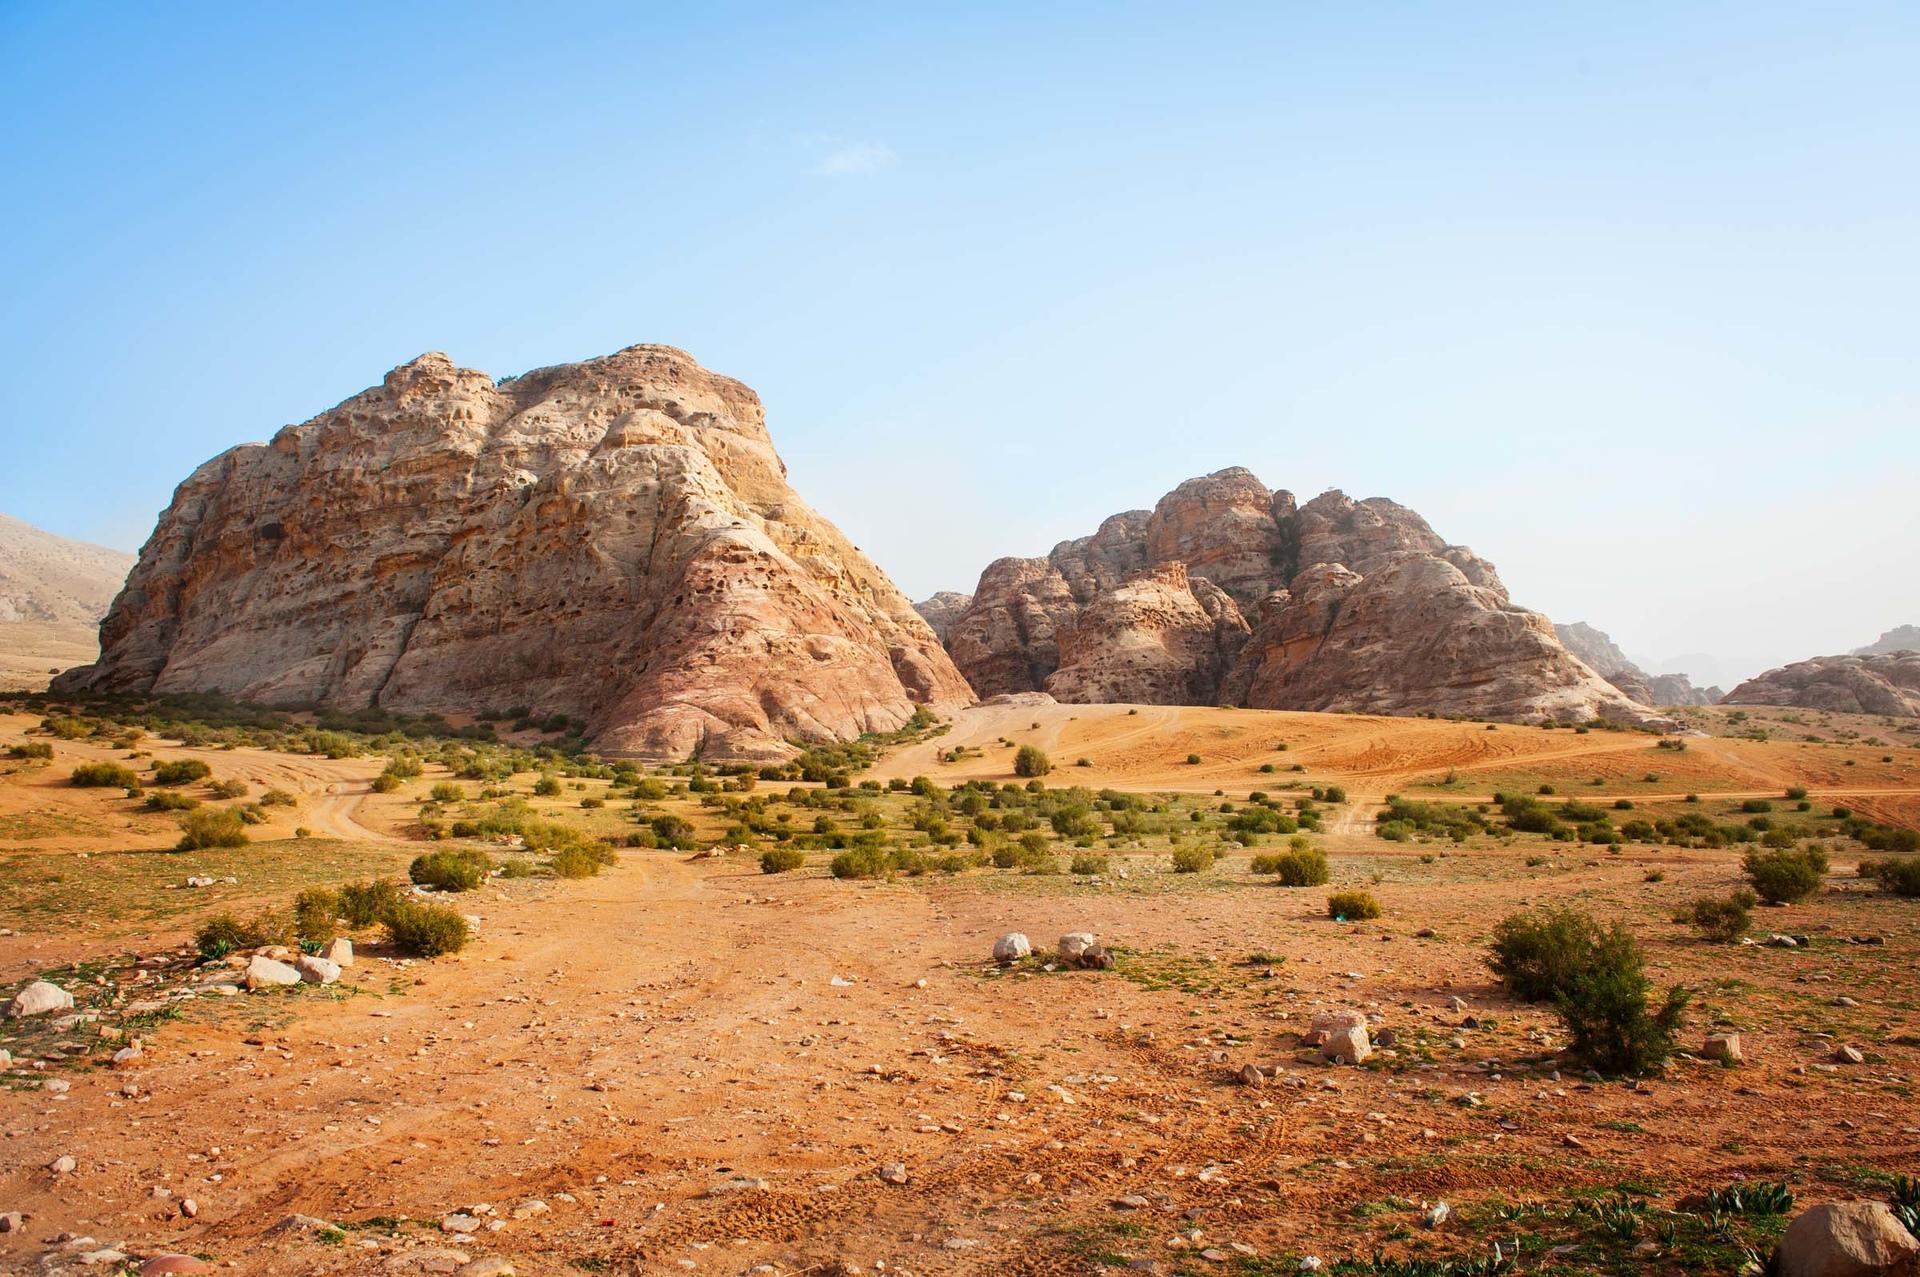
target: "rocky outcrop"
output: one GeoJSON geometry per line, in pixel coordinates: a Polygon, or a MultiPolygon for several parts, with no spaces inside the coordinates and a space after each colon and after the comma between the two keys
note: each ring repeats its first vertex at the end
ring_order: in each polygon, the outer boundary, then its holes
{"type": "Polygon", "coordinates": [[[41,623],[90,624],[100,621],[135,561],[133,557],[121,551],[55,536],[9,516],[0,515],[0,624],[23,622],[41,623]]]}
{"type": "Polygon", "coordinates": [[[966,611],[972,602],[972,596],[951,591],[941,591],[913,605],[915,610],[928,624],[943,645],[947,643],[953,622],[966,611]]]}
{"type": "Polygon", "coordinates": [[[1721,703],[1793,707],[1920,718],[1920,652],[1901,651],[1892,655],[1819,657],[1770,670],[1733,688],[1721,703]]]}
{"type": "Polygon", "coordinates": [[[392,371],[381,384],[264,444],[242,445],[205,464],[180,486],[103,625],[101,660],[59,679],[60,691],[221,692],[253,702],[454,714],[521,706],[582,719],[599,750],[652,757],[783,758],[794,740],[822,741],[900,727],[919,705],[964,704],[972,695],[931,631],[877,567],[790,489],[754,392],[667,346],[637,346],[600,359],[546,368],[500,381],[431,353],[392,371]]]}
{"type": "Polygon", "coordinates": [[[1920,625],[1901,625],[1885,632],[1873,643],[1854,650],[1852,654],[1858,656],[1884,655],[1902,651],[1920,651],[1920,625]]]}
{"type": "Polygon", "coordinates": [[[1723,693],[1716,687],[1698,689],[1685,674],[1650,675],[1631,661],[1606,633],[1584,622],[1554,624],[1556,635],[1573,654],[1630,698],[1648,706],[1695,706],[1715,703],[1723,693]]]}
{"type": "Polygon", "coordinates": [[[1068,702],[1226,703],[1268,708],[1443,713],[1524,719],[1658,721],[1568,652],[1545,618],[1511,604],[1494,568],[1464,547],[1450,546],[1413,511],[1384,499],[1354,500],[1335,490],[1299,506],[1289,491],[1269,491],[1249,470],[1234,468],[1183,483],[1148,511],[1114,515],[1092,537],[1061,543],[1044,558],[998,560],[987,568],[967,610],[950,623],[948,645],[956,663],[982,696],[1043,691],[1068,702]]]}

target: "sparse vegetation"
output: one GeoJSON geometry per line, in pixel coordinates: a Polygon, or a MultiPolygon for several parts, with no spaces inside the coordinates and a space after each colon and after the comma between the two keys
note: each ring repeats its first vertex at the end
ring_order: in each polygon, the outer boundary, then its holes
{"type": "Polygon", "coordinates": [[[486,877],[491,867],[490,858],[483,852],[468,847],[429,852],[416,858],[409,867],[409,877],[415,884],[451,892],[462,892],[476,889],[486,877]]]}
{"type": "Polygon", "coordinates": [[[470,938],[469,925],[463,915],[451,907],[428,903],[401,903],[389,910],[382,920],[392,944],[402,953],[412,957],[431,958],[457,952],[465,947],[470,938]]]}
{"type": "Polygon", "coordinates": [[[1358,921],[1375,919],[1381,916],[1381,907],[1371,893],[1363,890],[1349,890],[1330,893],[1327,903],[1327,915],[1337,921],[1358,921]]]}
{"type": "Polygon", "coordinates": [[[241,813],[237,810],[200,807],[186,812],[181,819],[183,834],[175,850],[184,851],[245,846],[250,842],[241,813]]]}
{"type": "Polygon", "coordinates": [[[1509,916],[1496,927],[1490,964],[1516,998],[1534,1002],[1551,1001],[1570,1035],[1570,1051],[1604,1073],[1640,1074],[1660,1065],[1670,1054],[1690,995],[1676,985],[1656,1010],[1650,1004],[1651,984],[1644,973],[1644,959],[1636,940],[1623,923],[1603,926],[1575,909],[1509,916]]]}
{"type": "Polygon", "coordinates": [[[1722,897],[1701,897],[1694,900],[1677,914],[1676,921],[1695,926],[1705,939],[1729,944],[1740,939],[1747,932],[1756,898],[1755,893],[1743,889],[1722,897]]]}
{"type": "Polygon", "coordinates": [[[1821,890],[1828,867],[1826,853],[1813,845],[1804,848],[1750,849],[1745,855],[1743,863],[1748,877],[1759,897],[1773,904],[1796,903],[1810,898],[1821,890]]]}
{"type": "Polygon", "coordinates": [[[92,762],[78,765],[73,769],[69,780],[73,786],[87,788],[121,788],[138,791],[141,787],[138,774],[123,765],[107,762],[92,762]]]}
{"type": "Polygon", "coordinates": [[[1034,778],[1048,775],[1053,769],[1053,763],[1046,753],[1035,746],[1029,744],[1019,746],[1014,759],[1014,775],[1024,778],[1034,778]]]}

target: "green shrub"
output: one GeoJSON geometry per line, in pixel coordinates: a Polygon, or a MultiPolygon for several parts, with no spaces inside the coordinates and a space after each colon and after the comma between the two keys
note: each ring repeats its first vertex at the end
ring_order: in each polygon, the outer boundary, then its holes
{"type": "Polygon", "coordinates": [[[403,780],[390,772],[383,772],[375,778],[371,785],[372,791],[378,793],[390,793],[399,789],[403,780]]]}
{"type": "Polygon", "coordinates": [[[296,937],[293,921],[284,915],[264,911],[243,922],[230,913],[222,913],[208,920],[195,932],[195,946],[203,960],[215,960],[237,950],[279,945],[291,946],[296,937]]]}
{"type": "Polygon", "coordinates": [[[339,890],[339,915],[352,928],[363,928],[382,922],[406,900],[405,893],[399,884],[389,880],[370,880],[363,883],[345,884],[339,890]]]}
{"type": "Polygon", "coordinates": [[[185,784],[207,778],[211,773],[211,767],[200,759],[179,759],[155,763],[153,780],[156,785],[169,786],[185,784]]]}
{"type": "Polygon", "coordinates": [[[1805,900],[1820,892],[1828,865],[1825,853],[1814,846],[1802,849],[1748,850],[1742,862],[1754,889],[1761,898],[1773,903],[1791,903],[1805,900]]]}
{"type": "Polygon", "coordinates": [[[1197,754],[1189,754],[1186,758],[1187,765],[1199,765],[1201,762],[1201,757],[1197,754]]]}
{"type": "Polygon", "coordinates": [[[137,773],[122,765],[109,762],[82,763],[74,768],[70,778],[71,784],[77,787],[108,787],[130,789],[140,789],[140,781],[137,773]]]}
{"type": "Polygon", "coordinates": [[[890,859],[885,851],[876,847],[865,847],[846,850],[835,855],[830,863],[830,871],[835,879],[858,879],[882,877],[889,873],[891,866],[890,859]]]}
{"type": "Polygon", "coordinates": [[[1215,851],[1209,846],[1192,845],[1174,848],[1172,855],[1173,868],[1176,873],[1198,873],[1210,870],[1215,862],[1215,851]]]}
{"type": "Polygon", "coordinates": [[[1750,923],[1751,910],[1756,902],[1755,893],[1743,889],[1724,897],[1702,897],[1694,900],[1676,915],[1676,921],[1695,926],[1705,939],[1725,943],[1737,941],[1744,935],[1750,923]]]}
{"type": "Polygon", "coordinates": [[[409,956],[430,958],[457,952],[469,942],[469,927],[465,918],[453,908],[441,905],[404,902],[391,909],[383,920],[391,942],[400,952],[409,956]]]}
{"type": "Polygon", "coordinates": [[[1292,847],[1285,852],[1269,856],[1255,857],[1254,872],[1276,875],[1281,886],[1304,887],[1324,885],[1330,880],[1330,867],[1323,851],[1309,847],[1292,847]]]}
{"type": "Polygon", "coordinates": [[[305,944],[324,945],[337,934],[337,923],[341,909],[340,893],[325,887],[314,887],[302,891],[296,895],[293,908],[294,926],[299,940],[305,944]]]}
{"type": "Polygon", "coordinates": [[[1031,778],[1043,776],[1051,772],[1053,765],[1048,755],[1038,748],[1030,744],[1020,746],[1016,753],[1014,764],[1014,775],[1024,778],[1031,778]]]}
{"type": "Polygon", "coordinates": [[[1327,913],[1330,918],[1343,921],[1357,921],[1378,918],[1382,911],[1378,901],[1368,892],[1361,889],[1330,893],[1327,904],[1327,913]]]}
{"type": "Polygon", "coordinates": [[[164,811],[190,811],[201,806],[201,800],[189,795],[168,791],[158,791],[148,795],[145,805],[149,810],[164,811]]]}
{"type": "Polygon", "coordinates": [[[1071,872],[1076,875],[1104,875],[1109,871],[1110,861],[1109,857],[1102,855],[1081,854],[1073,857],[1071,863],[1071,872]]]}
{"type": "Polygon", "coordinates": [[[259,804],[264,807],[283,806],[298,806],[298,800],[296,796],[288,791],[276,788],[271,788],[262,794],[259,800],[259,804]]]}
{"type": "Polygon", "coordinates": [[[244,828],[245,823],[239,810],[201,808],[184,813],[182,819],[183,836],[175,848],[178,852],[220,847],[230,848],[246,845],[251,841],[244,828]]]}
{"type": "Polygon", "coordinates": [[[763,873],[770,874],[789,872],[803,868],[806,862],[806,855],[797,849],[781,847],[776,847],[763,852],[760,858],[760,867],[763,873]]]}
{"type": "Polygon", "coordinates": [[[1333,804],[1346,803],[1347,795],[1343,787],[1337,786],[1327,786],[1322,795],[1324,801],[1333,804]]]}
{"type": "Polygon", "coordinates": [[[409,878],[416,884],[454,892],[468,891],[478,887],[487,875],[491,862],[485,852],[471,848],[457,848],[430,852],[417,857],[409,867],[409,878]]]}
{"type": "Polygon", "coordinates": [[[27,742],[10,746],[7,755],[14,760],[50,760],[54,754],[51,744],[44,742],[27,742]]]}
{"type": "Polygon", "coordinates": [[[1761,799],[1747,799],[1742,802],[1740,809],[1743,813],[1754,814],[1770,813],[1773,809],[1773,805],[1769,800],[1761,799]]]}
{"type": "Polygon", "coordinates": [[[443,781],[432,785],[429,795],[431,801],[438,803],[451,803],[465,801],[465,792],[462,786],[453,782],[443,781]]]}
{"type": "Polygon", "coordinates": [[[562,788],[558,777],[549,772],[541,776],[535,783],[533,787],[533,793],[538,796],[557,796],[561,794],[562,788]]]}
{"type": "Polygon", "coordinates": [[[1551,1000],[1570,1037],[1570,1051],[1601,1072],[1639,1074],[1655,1068],[1670,1055],[1690,996],[1682,986],[1671,989],[1657,1011],[1650,1006],[1651,984],[1645,974],[1643,956],[1631,932],[1618,921],[1603,928],[1591,918],[1571,909],[1508,917],[1496,927],[1491,965],[1515,995],[1530,1001],[1551,1000]]]}
{"type": "Polygon", "coordinates": [[[1796,801],[1806,800],[1809,792],[1803,787],[1796,786],[1787,788],[1784,793],[1784,797],[1789,800],[1796,801]]]}
{"type": "Polygon", "coordinates": [[[581,844],[570,844],[558,848],[549,858],[548,867],[555,876],[564,879],[581,879],[597,875],[603,865],[581,844]]]}
{"type": "Polygon", "coordinates": [[[1920,897],[1920,857],[1903,857],[1861,862],[1861,870],[1878,880],[1884,890],[1901,897],[1920,897]]]}
{"type": "Polygon", "coordinates": [[[212,782],[210,788],[215,797],[226,799],[245,797],[250,791],[250,786],[243,780],[231,778],[212,782]]]}

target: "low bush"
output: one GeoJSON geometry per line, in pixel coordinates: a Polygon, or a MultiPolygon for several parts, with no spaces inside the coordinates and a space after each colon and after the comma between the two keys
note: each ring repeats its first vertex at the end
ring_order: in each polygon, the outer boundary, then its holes
{"type": "Polygon", "coordinates": [[[247,796],[250,791],[249,785],[243,780],[231,778],[210,783],[210,788],[215,797],[226,799],[233,799],[247,796]]]}
{"type": "Polygon", "coordinates": [[[140,789],[140,780],[136,773],[123,765],[107,762],[94,762],[77,765],[71,774],[70,783],[77,787],[109,787],[131,789],[140,789]]]}
{"type": "Polygon", "coordinates": [[[461,892],[477,888],[487,875],[492,863],[484,851],[470,848],[457,848],[426,853],[416,858],[409,867],[409,879],[416,884],[446,891],[461,892]]]}
{"type": "Polygon", "coordinates": [[[245,846],[250,842],[241,813],[232,809],[214,809],[202,807],[185,813],[182,818],[183,837],[176,845],[176,851],[184,851],[245,846]]]}
{"type": "Polygon", "coordinates": [[[806,862],[806,855],[801,851],[793,848],[775,847],[762,853],[759,861],[762,872],[766,874],[774,874],[794,871],[803,868],[806,862]]]}
{"type": "Polygon", "coordinates": [[[189,795],[171,791],[157,791],[148,795],[145,805],[148,809],[158,811],[188,811],[201,807],[201,800],[189,795]]]}
{"type": "Polygon", "coordinates": [[[1182,846],[1174,849],[1172,854],[1173,868],[1176,873],[1198,873],[1210,870],[1215,862],[1215,851],[1209,846],[1182,846]]]}
{"type": "Polygon", "coordinates": [[[1872,877],[1878,881],[1884,890],[1901,897],[1920,897],[1920,857],[1903,857],[1861,861],[1860,868],[1862,875],[1872,877]]]}
{"type": "Polygon", "coordinates": [[[9,758],[17,760],[50,760],[53,755],[52,745],[45,742],[27,742],[10,746],[7,752],[9,758]]]}
{"type": "Polygon", "coordinates": [[[835,879],[854,879],[877,878],[887,875],[891,869],[890,859],[885,850],[875,847],[852,848],[836,854],[830,863],[830,871],[835,879]]]}
{"type": "Polygon", "coordinates": [[[400,952],[409,956],[431,958],[457,952],[466,946],[470,938],[469,925],[462,914],[449,906],[406,902],[393,907],[383,920],[391,942],[400,952]]]}
{"type": "Polygon", "coordinates": [[[1049,774],[1054,767],[1047,754],[1033,745],[1023,745],[1017,750],[1014,761],[1014,774],[1022,778],[1033,778],[1049,774]]]}
{"type": "Polygon", "coordinates": [[[403,780],[390,772],[383,772],[375,778],[371,785],[372,792],[385,794],[393,792],[399,789],[403,780]]]}
{"type": "Polygon", "coordinates": [[[1078,875],[1104,875],[1109,871],[1110,861],[1109,857],[1102,855],[1083,855],[1074,855],[1071,862],[1071,873],[1078,875]]]}
{"type": "Polygon", "coordinates": [[[341,899],[337,891],[324,887],[313,887],[296,894],[293,909],[294,924],[297,936],[303,944],[321,946],[332,940],[337,933],[337,925],[341,910],[341,899]]]}
{"type": "Polygon", "coordinates": [[[1809,899],[1820,891],[1828,866],[1826,853],[1812,846],[1800,849],[1747,850],[1743,864],[1753,888],[1761,898],[1776,904],[1792,903],[1809,899]]]}
{"type": "Polygon", "coordinates": [[[405,892],[399,884],[389,880],[370,880],[363,883],[345,884],[339,890],[339,916],[352,928],[363,928],[382,922],[395,909],[405,902],[405,892]]]}
{"type": "Polygon", "coordinates": [[[1378,901],[1368,892],[1361,889],[1330,893],[1327,904],[1328,916],[1337,921],[1357,921],[1378,918],[1382,911],[1378,901]]]}
{"type": "Polygon", "coordinates": [[[273,945],[292,945],[296,937],[293,921],[284,915],[266,911],[243,921],[226,912],[209,919],[195,932],[195,945],[202,959],[208,961],[215,960],[237,950],[258,948],[273,945]]]}
{"type": "Polygon", "coordinates": [[[200,759],[181,759],[157,762],[154,767],[153,781],[156,785],[169,786],[185,784],[204,779],[211,775],[211,767],[200,759]]]}
{"type": "Polygon", "coordinates": [[[535,783],[532,792],[538,796],[557,796],[561,794],[562,790],[559,778],[550,773],[542,775],[535,783]]]}
{"type": "Polygon", "coordinates": [[[443,781],[433,785],[429,792],[430,800],[437,803],[451,803],[464,801],[466,795],[463,787],[455,782],[443,781]]]}
{"type": "Polygon", "coordinates": [[[284,806],[298,806],[298,800],[296,796],[288,791],[276,788],[270,788],[261,795],[258,801],[262,807],[284,806]]]}
{"type": "Polygon", "coordinates": [[[1733,943],[1744,935],[1750,923],[1751,910],[1757,900],[1753,892],[1742,889],[1724,897],[1700,897],[1691,902],[1676,915],[1676,921],[1696,927],[1705,939],[1723,943],[1733,943]]]}
{"type": "Polygon", "coordinates": [[[1658,1067],[1672,1052],[1690,995],[1682,986],[1671,988],[1657,1010],[1652,1005],[1643,956],[1631,932],[1618,921],[1606,927],[1570,908],[1533,915],[1512,915],[1497,925],[1490,964],[1515,995],[1530,1001],[1552,1001],[1569,1035],[1571,1052],[1602,1073],[1641,1074],[1658,1067]]]}
{"type": "Polygon", "coordinates": [[[1297,846],[1279,854],[1256,857],[1253,866],[1254,872],[1275,875],[1283,887],[1306,887],[1324,885],[1330,880],[1330,868],[1324,852],[1310,846],[1297,846]]]}

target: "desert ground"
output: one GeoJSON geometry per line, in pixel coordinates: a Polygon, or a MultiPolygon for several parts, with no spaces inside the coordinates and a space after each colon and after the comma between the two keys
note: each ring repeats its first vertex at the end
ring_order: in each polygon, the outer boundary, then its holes
{"type": "Polygon", "coordinates": [[[93,661],[98,655],[98,625],[93,623],[19,622],[0,622],[0,691],[43,691],[54,673],[93,661]]]}
{"type": "MultiPolygon", "coordinates": [[[[884,785],[926,776],[940,794],[971,778],[1011,783],[1014,745],[1038,745],[1056,764],[1045,784],[1151,795],[1147,827],[1084,840],[1110,863],[1097,875],[979,869],[837,880],[816,848],[798,872],[762,874],[756,853],[632,847],[594,878],[495,877],[457,902],[480,922],[468,949],[433,961],[404,959],[369,931],[340,983],[225,995],[194,962],[193,931],[211,914],[282,906],[299,887],[405,872],[438,816],[476,812],[478,798],[431,799],[455,774],[437,761],[390,793],[373,792],[386,757],[47,735],[36,710],[0,715],[0,746],[50,743],[52,759],[0,761],[0,996],[46,976],[99,1018],[1,1024],[0,1210],[25,1216],[0,1238],[0,1272],[85,1271],[83,1256],[184,1251],[238,1273],[896,1273],[1295,1272],[1310,1255],[1343,1272],[1656,1272],[1734,1272],[1772,1244],[1783,1218],[1702,1210],[1694,1195],[1741,1181],[1785,1181],[1802,1203],[1875,1194],[1920,1163],[1919,906],[1853,874],[1863,848],[1830,832],[1836,805],[1908,828],[1920,821],[1920,739],[1900,723],[1796,711],[1700,711],[1684,752],[1637,733],[1241,710],[1008,705],[973,708],[852,776],[891,841],[909,843],[916,796],[884,785]],[[1804,935],[1808,945],[1708,944],[1671,917],[1684,901],[1741,883],[1739,849],[1642,843],[1605,847],[1520,836],[1386,842],[1372,828],[1388,794],[1467,805],[1541,788],[1650,815],[1693,809],[1736,821],[1743,804],[1802,787],[1834,860],[1824,891],[1808,903],[1755,911],[1753,936],[1804,935]],[[1650,1079],[1602,1081],[1559,1055],[1565,1033],[1550,1009],[1509,999],[1484,963],[1492,926],[1513,910],[1567,902],[1634,927],[1656,983],[1694,989],[1681,1055],[1650,1079]],[[175,852],[178,821],[114,790],[73,787],[78,763],[193,758],[251,789],[290,792],[241,847],[175,852]],[[1248,869],[1286,838],[1223,843],[1220,805],[1332,787],[1310,840],[1332,860],[1328,888],[1281,888],[1248,869]],[[1359,1067],[1332,1065],[1299,1039],[1315,1010],[1364,1010],[1392,1041],[1359,1067]],[[1084,929],[1115,949],[1110,971],[1043,962],[1058,935],[1084,929]],[[1207,872],[1173,873],[1168,851],[1191,826],[1225,852],[1207,872]],[[1327,917],[1327,890],[1367,888],[1383,914],[1355,924],[1327,917]],[[1740,1031],[1747,1062],[1727,1068],[1697,1054],[1711,1028],[1740,1031]],[[1028,934],[1040,956],[1002,968],[988,954],[1006,931],[1028,934]]],[[[665,812],[683,815],[701,846],[731,846],[727,814],[682,787],[644,802],[562,762],[560,793],[535,794],[533,769],[499,783],[515,802],[603,837],[665,812]]],[[[762,780],[762,797],[818,789],[762,780]]]]}

